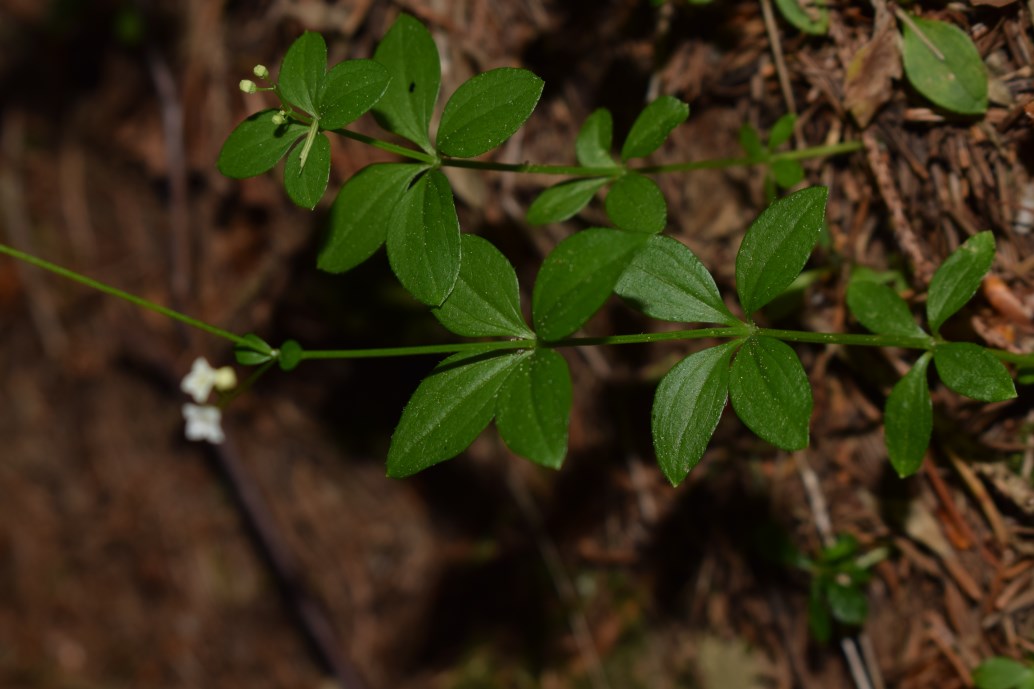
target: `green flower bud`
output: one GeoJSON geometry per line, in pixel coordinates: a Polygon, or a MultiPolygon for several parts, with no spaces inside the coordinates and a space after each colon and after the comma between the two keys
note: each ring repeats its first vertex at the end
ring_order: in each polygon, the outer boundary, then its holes
{"type": "Polygon", "coordinates": [[[272,123],[278,126],[286,124],[287,120],[285,115],[282,111],[273,115],[271,119],[272,123]]]}
{"type": "Polygon", "coordinates": [[[256,77],[261,79],[265,79],[269,77],[269,72],[265,65],[258,64],[253,67],[253,73],[256,77]]]}
{"type": "Polygon", "coordinates": [[[251,94],[256,93],[258,89],[256,84],[253,81],[245,79],[240,81],[239,86],[240,90],[245,93],[251,94]]]}

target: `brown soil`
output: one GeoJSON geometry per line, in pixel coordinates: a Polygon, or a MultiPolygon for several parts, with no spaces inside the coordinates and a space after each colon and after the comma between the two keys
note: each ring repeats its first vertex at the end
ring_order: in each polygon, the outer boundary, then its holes
{"type": "MultiPolygon", "coordinates": [[[[215,449],[182,439],[178,382],[196,355],[227,364],[233,356],[223,342],[58,278],[3,259],[0,272],[0,687],[442,687],[853,687],[843,648],[863,649],[862,665],[886,687],[970,687],[969,670],[987,656],[1034,653],[1034,501],[1028,472],[1034,459],[1029,388],[1014,402],[982,406],[937,388],[935,437],[924,471],[904,482],[893,476],[883,451],[880,408],[909,354],[800,347],[817,398],[810,450],[790,457],[755,439],[727,413],[702,464],[679,490],[666,486],[649,450],[649,406],[655,381],[687,348],[677,345],[568,352],[576,389],[568,464],[555,474],[513,458],[490,429],[461,457],[406,482],[384,479],[383,460],[393,423],[432,359],[306,365],[290,375],[270,374],[226,411],[227,444],[215,449]],[[808,639],[806,577],[764,561],[755,545],[761,525],[778,528],[806,553],[818,552],[825,522],[870,548],[891,548],[867,589],[871,615],[862,629],[825,646],[808,639]]],[[[317,274],[314,261],[334,187],[381,153],[352,141],[335,141],[331,191],[313,214],[292,207],[274,174],[237,183],[219,176],[213,164],[222,141],[238,120],[263,104],[235,89],[257,61],[274,66],[302,29],[323,31],[333,60],[368,56],[401,9],[429,24],[443,57],[443,93],[493,66],[524,65],[547,79],[546,93],[530,123],[497,153],[499,160],[570,163],[577,126],[598,106],[612,109],[619,137],[651,94],[669,92],[691,103],[693,115],[654,159],[661,162],[739,155],[737,131],[745,120],[765,131],[789,107],[778,78],[784,72],[798,113],[800,145],[863,138],[866,151],[806,165],[808,183],[830,185],[829,242],[811,262],[819,277],[779,323],[816,330],[853,328],[842,301],[850,265],[897,270],[920,297],[934,267],[969,234],[990,227],[999,242],[993,276],[951,336],[1031,352],[1032,233],[1020,210],[1032,206],[1032,9],[1024,2],[921,3],[926,15],[954,22],[972,34],[993,75],[992,108],[981,121],[944,120],[878,59],[847,89],[845,67],[874,34],[884,2],[836,4],[830,37],[807,37],[776,20],[785,65],[776,63],[759,3],[749,0],[653,7],[645,0],[442,0],[38,2],[0,1],[0,208],[0,240],[228,329],[319,346],[384,346],[448,341],[449,336],[396,285],[382,254],[345,277],[317,274]],[[869,104],[879,108],[865,129],[855,119],[869,104]]],[[[665,176],[671,234],[690,245],[730,294],[738,239],[765,202],[759,169],[665,176]]],[[[595,213],[561,227],[527,229],[522,214],[547,178],[456,173],[462,227],[493,240],[517,266],[525,296],[545,252],[595,213]]],[[[615,302],[586,327],[597,334],[663,328],[615,302]]]]}

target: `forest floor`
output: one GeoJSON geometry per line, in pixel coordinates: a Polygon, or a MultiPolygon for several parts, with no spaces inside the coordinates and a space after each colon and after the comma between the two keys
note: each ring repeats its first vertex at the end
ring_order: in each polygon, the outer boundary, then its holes
{"type": "MultiPolygon", "coordinates": [[[[569,458],[559,473],[514,458],[491,429],[459,458],[409,480],[385,479],[383,462],[394,422],[433,358],[313,365],[269,375],[225,411],[226,443],[218,448],[183,440],[179,381],[196,356],[231,363],[225,343],[5,258],[0,269],[0,687],[69,689],[113,687],[630,688],[862,687],[967,687],[981,659],[1034,653],[1034,395],[986,406],[935,387],[936,432],[924,467],[914,478],[899,480],[885,458],[880,409],[910,354],[800,346],[816,397],[810,449],[788,455],[755,438],[726,413],[702,463],[677,490],[658,471],[649,442],[649,404],[658,378],[688,349],[678,344],[565,352],[576,383],[569,458]],[[822,645],[808,634],[808,576],[765,560],[757,542],[778,531],[811,557],[835,534],[852,534],[864,552],[887,548],[867,588],[869,619],[822,645]]],[[[0,240],[231,330],[331,347],[450,342],[450,336],[394,282],[383,254],[343,277],[319,274],[314,264],[334,189],[362,166],[391,156],[353,141],[334,141],[331,191],[312,214],[293,207],[273,174],[238,182],[221,177],[214,165],[222,141],[242,117],[270,104],[236,90],[256,62],[274,67],[301,30],[323,31],[333,60],[369,56],[400,10],[427,23],[441,52],[445,95],[475,73],[502,66],[524,66],[546,79],[545,94],[527,126],[494,155],[506,162],[571,163],[577,128],[596,107],[610,108],[619,138],[649,98],[667,92],[691,104],[691,117],[653,158],[657,163],[740,155],[739,128],[748,121],[763,132],[790,109],[799,115],[795,147],[861,139],[861,152],[805,163],[807,183],[829,185],[828,240],[808,265],[814,279],[778,317],[786,327],[831,331],[855,328],[842,298],[852,265],[897,271],[914,300],[924,294],[932,269],[971,234],[990,228],[998,239],[995,278],[955,322],[955,337],[1030,353],[1034,345],[1033,17],[1026,2],[917,3],[924,16],[953,22],[971,34],[992,75],[992,104],[985,118],[961,121],[933,111],[883,59],[867,64],[864,77],[845,90],[846,65],[871,40],[875,55],[894,54],[885,2],[835,4],[828,36],[805,36],[778,17],[769,26],[757,0],[654,6],[646,0],[271,0],[251,4],[216,0],[65,3],[1,0],[0,5],[0,240]]],[[[763,170],[742,168],[659,177],[669,205],[669,233],[689,245],[731,295],[735,252],[745,229],[765,205],[763,170]]],[[[549,178],[451,171],[463,229],[489,238],[515,263],[525,296],[545,253],[569,232],[600,220],[594,209],[564,225],[528,229],[523,213],[549,178]]],[[[589,335],[663,328],[615,300],[585,328],[589,335]]],[[[365,117],[358,131],[380,131],[365,117]]]]}

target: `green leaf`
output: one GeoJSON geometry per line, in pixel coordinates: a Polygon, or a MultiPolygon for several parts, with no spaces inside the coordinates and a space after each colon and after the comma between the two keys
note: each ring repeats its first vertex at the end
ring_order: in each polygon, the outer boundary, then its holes
{"type": "Polygon", "coordinates": [[[771,172],[776,183],[783,188],[789,188],[794,186],[801,182],[804,178],[804,170],[798,161],[789,159],[776,159],[771,162],[770,167],[771,172]]]}
{"type": "Polygon", "coordinates": [[[932,407],[927,378],[927,369],[932,355],[928,352],[922,355],[912,368],[893,388],[886,402],[884,423],[886,447],[891,464],[902,478],[912,475],[920,468],[929,443],[932,430],[932,407]]]}
{"type": "Polygon", "coordinates": [[[533,290],[533,320],[537,334],[544,340],[556,340],[567,336],[583,325],[604,303],[635,254],[649,239],[648,235],[604,228],[590,228],[566,238],[544,260],[533,290]]]}
{"type": "Polygon", "coordinates": [[[982,662],[973,672],[972,679],[978,689],[1016,689],[1027,683],[1034,681],[1034,670],[1026,665],[1009,658],[1001,657],[992,657],[982,662]]]}
{"type": "Polygon", "coordinates": [[[930,283],[927,301],[927,314],[931,329],[936,334],[945,320],[955,313],[970,300],[980,286],[982,279],[990,268],[994,258],[995,244],[993,235],[989,230],[972,236],[955,250],[937,270],[930,283]]]}
{"type": "Polygon", "coordinates": [[[658,386],[652,408],[652,436],[658,462],[665,476],[673,486],[679,485],[700,460],[717,426],[728,397],[730,359],[734,351],[742,343],[735,341],[723,345],[706,349],[688,356],[670,370],[658,386]]]}
{"type": "Polygon", "coordinates": [[[697,322],[731,324],[739,323],[725,305],[712,276],[688,247],[670,237],[658,236],[651,238],[644,248],[637,253],[616,284],[615,292],[651,317],[667,321],[693,323],[697,322]]]}
{"type": "Polygon", "coordinates": [[[425,168],[417,164],[393,163],[375,163],[362,169],[342,186],[331,209],[329,234],[319,254],[318,269],[333,273],[342,273],[360,264],[372,255],[385,241],[393,212],[412,181],[425,168]]]}
{"type": "Polygon", "coordinates": [[[572,180],[549,187],[538,196],[528,209],[527,216],[528,223],[534,225],[541,225],[565,220],[573,216],[588,204],[599,189],[606,185],[610,180],[606,178],[589,178],[572,180]]]}
{"type": "Polygon", "coordinates": [[[317,106],[321,129],[329,130],[338,129],[352,122],[371,109],[383,96],[390,81],[388,71],[377,61],[365,59],[342,61],[327,73],[323,92],[317,106]]]}
{"type": "Polygon", "coordinates": [[[868,606],[866,596],[857,586],[844,585],[831,581],[825,591],[831,613],[836,620],[845,624],[857,626],[864,623],[868,612],[868,606]]]}
{"type": "Polygon", "coordinates": [[[303,354],[303,350],[299,343],[293,339],[289,339],[283,343],[279,349],[279,354],[278,359],[281,370],[288,372],[296,368],[301,361],[303,354]]]}
{"type": "Polygon", "coordinates": [[[927,335],[914,319],[909,307],[903,299],[889,287],[883,284],[863,279],[852,279],[848,286],[846,297],[847,304],[851,312],[860,323],[872,332],[880,334],[914,337],[923,337],[927,335]]]}
{"type": "Polygon", "coordinates": [[[544,85],[544,81],[528,70],[515,68],[498,68],[477,75],[462,84],[449,99],[443,111],[437,135],[438,151],[445,155],[464,158],[478,156],[496,147],[515,133],[531,115],[540,98],[544,85]]]}
{"type": "Polygon", "coordinates": [[[422,23],[408,14],[401,14],[375,50],[374,59],[388,70],[390,81],[384,95],[373,109],[375,115],[385,129],[411,141],[429,153],[434,152],[427,132],[439,91],[441,78],[438,51],[433,39],[422,23]]]}
{"type": "Polygon", "coordinates": [[[776,4],[780,12],[786,20],[802,32],[817,35],[822,35],[828,32],[829,15],[824,0],[776,0],[776,4]]]}
{"type": "Polygon", "coordinates": [[[798,450],[807,447],[809,439],[809,422],[813,404],[810,384],[798,357],[791,347],[779,340],[763,336],[755,336],[749,338],[737,354],[731,367],[730,386],[730,399],[736,414],[758,436],[783,450],[798,450]]]}
{"type": "Polygon", "coordinates": [[[445,175],[439,170],[432,170],[423,176],[405,192],[390,220],[386,244],[390,265],[404,287],[418,300],[432,306],[440,305],[452,291],[459,273],[461,258],[460,229],[451,189],[445,175]]]}
{"type": "Polygon", "coordinates": [[[450,332],[467,337],[505,337],[534,338],[534,333],[529,330],[521,314],[519,288],[515,270],[502,253],[487,240],[470,234],[461,236],[461,250],[462,258],[458,278],[452,291],[441,306],[432,309],[435,316],[450,332]]]}
{"type": "Polygon", "coordinates": [[[611,113],[606,108],[600,108],[593,112],[583,124],[577,136],[575,145],[577,161],[583,166],[590,167],[614,167],[614,162],[610,152],[613,142],[613,123],[611,113]]]}
{"type": "Polygon", "coordinates": [[[775,122],[770,131],[769,140],[767,147],[769,151],[773,151],[789,140],[793,133],[797,118],[793,113],[787,113],[782,116],[775,122]]]}
{"type": "Polygon", "coordinates": [[[838,561],[854,555],[858,549],[858,542],[856,538],[850,534],[839,534],[834,542],[831,546],[824,548],[820,554],[820,560],[825,563],[835,563],[838,561]]]}
{"type": "Polygon", "coordinates": [[[754,126],[748,122],[744,122],[739,129],[739,142],[749,160],[753,162],[765,160],[768,156],[760,138],[760,134],[754,126]]]}
{"type": "Polygon", "coordinates": [[[685,121],[689,115],[689,106],[676,98],[666,95],[653,101],[643,110],[634,122],[622,148],[621,157],[623,161],[646,156],[658,149],[674,128],[685,121]]]}
{"type": "Polygon", "coordinates": [[[633,172],[619,178],[610,189],[605,199],[605,208],[608,215],[617,227],[625,230],[650,234],[657,234],[664,230],[667,220],[667,208],[663,194],[655,182],[647,177],[633,172]]]}
{"type": "Polygon", "coordinates": [[[515,453],[548,468],[559,469],[567,452],[568,424],[572,398],[572,384],[567,364],[561,355],[551,349],[536,349],[530,356],[522,358],[508,378],[498,397],[496,425],[506,445],[515,453]]]}
{"type": "Polygon", "coordinates": [[[814,638],[821,643],[827,642],[832,634],[832,625],[822,587],[823,581],[819,579],[814,579],[811,584],[808,603],[808,617],[809,627],[814,638]]]}
{"type": "Polygon", "coordinates": [[[940,21],[910,17],[923,38],[907,23],[903,23],[902,59],[905,73],[915,89],[935,104],[950,111],[964,115],[979,115],[984,113],[988,106],[988,83],[987,70],[976,47],[968,35],[955,25],[940,21]],[[941,56],[936,55],[931,49],[931,45],[940,52],[941,56]]]}
{"type": "Polygon", "coordinates": [[[509,374],[527,353],[508,352],[503,354],[457,354],[441,362],[430,375],[423,380],[407,404],[392,437],[387,460],[387,475],[392,478],[404,478],[455,456],[469,446],[491,420],[495,411],[497,394],[509,374]]]}
{"type": "Polygon", "coordinates": [[[228,137],[220,152],[217,165],[220,172],[230,178],[241,179],[259,175],[269,170],[285,155],[292,145],[307,133],[308,126],[291,121],[283,125],[276,125],[271,119],[279,112],[276,108],[255,113],[240,123],[228,137]]]}
{"type": "Polygon", "coordinates": [[[972,343],[948,343],[937,346],[934,350],[934,361],[938,374],[943,382],[951,389],[970,398],[987,402],[996,402],[1014,398],[1017,394],[1009,372],[1002,363],[985,348],[972,343]]]}
{"type": "Polygon", "coordinates": [[[742,240],[736,259],[737,292],[745,313],[749,316],[781,293],[793,282],[807,261],[822,231],[828,189],[818,186],[800,190],[774,202],[754,221],[742,240]]]}
{"type": "Polygon", "coordinates": [[[312,115],[318,115],[317,105],[320,101],[326,78],[327,62],[327,50],[323,37],[317,32],[305,32],[292,43],[283,60],[278,79],[279,94],[285,100],[312,115]]]}
{"type": "Polygon", "coordinates": [[[301,155],[304,149],[303,143],[295,147],[288,156],[285,167],[284,177],[286,193],[296,205],[312,210],[325,192],[329,179],[331,160],[330,142],[324,134],[320,133],[315,136],[303,167],[301,161],[301,155]]]}
{"type": "Polygon", "coordinates": [[[276,354],[271,346],[262,339],[253,333],[242,336],[246,343],[238,343],[234,348],[235,358],[238,364],[249,366],[259,365],[267,362],[275,358],[276,354]]]}

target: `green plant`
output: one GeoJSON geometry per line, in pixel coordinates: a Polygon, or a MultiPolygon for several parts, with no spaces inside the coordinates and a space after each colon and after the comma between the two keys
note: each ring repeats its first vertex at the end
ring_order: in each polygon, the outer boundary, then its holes
{"type": "MultiPolygon", "coordinates": [[[[598,109],[586,120],[575,142],[576,166],[509,164],[471,159],[503,143],[529,119],[543,89],[542,80],[526,70],[504,68],[473,76],[447,100],[435,137],[428,130],[441,83],[438,56],[429,33],[416,19],[402,14],[369,60],[349,60],[327,69],[324,40],[307,32],[290,47],[272,86],[242,81],[243,91],[274,94],[279,104],[245,119],[229,136],[219,157],[219,168],[232,178],[264,174],[285,156],[284,184],[290,198],[300,206],[313,207],[326,192],[330,163],[328,134],[340,135],[395,153],[408,162],[371,164],[343,184],[332,207],[329,234],[318,256],[318,268],[330,272],[348,271],[385,245],[392,270],[404,287],[452,333],[475,340],[457,344],[338,350],[307,349],[292,339],[275,348],[257,336],[231,333],[8,247],[1,252],[202,329],[234,343],[238,364],[257,367],[244,390],[275,363],[287,372],[305,361],[440,354],[449,354],[416,388],[393,434],[386,465],[389,476],[405,477],[458,455],[494,420],[504,441],[516,453],[544,466],[559,468],[566,453],[568,419],[573,394],[569,370],[558,349],[677,340],[726,340],[684,357],[659,383],[652,410],[652,433],[659,465],[671,484],[678,485],[701,459],[728,400],[742,422],[761,438],[786,451],[807,447],[813,394],[793,343],[896,347],[922,352],[911,371],[893,388],[886,407],[887,455],[902,477],[916,472],[930,439],[932,411],[926,372],[931,359],[946,386],[978,400],[1001,401],[1017,394],[1003,361],[1029,366],[1034,358],[942,338],[940,326],[974,295],[994,256],[994,239],[988,231],[966,241],[936,272],[927,299],[928,333],[914,322],[909,306],[886,285],[858,278],[848,290],[848,306],[871,334],[802,332],[761,327],[753,317],[797,280],[823,231],[827,189],[807,187],[773,202],[747,229],[735,261],[737,309],[727,305],[710,273],[686,245],[663,235],[668,211],[660,189],[648,175],[766,163],[779,185],[800,174],[795,161],[856,150],[856,143],[776,153],[792,132],[793,118],[778,120],[765,147],[755,131],[744,129],[747,157],[658,165],[633,162],[654,153],[689,115],[688,106],[672,96],[660,96],[638,115],[614,159],[612,117],[598,109]],[[516,273],[506,257],[488,241],[461,232],[450,183],[441,168],[448,167],[561,175],[573,178],[545,190],[529,208],[529,221],[542,224],[573,216],[605,189],[604,209],[614,227],[592,227],[565,238],[546,256],[532,290],[530,326],[524,319],[516,273]],[[614,293],[652,318],[710,327],[656,333],[579,337],[576,333],[614,293]],[[370,110],[385,129],[414,146],[373,138],[344,127],[370,110]]],[[[218,414],[192,410],[199,437],[217,438],[218,414]]],[[[254,76],[267,81],[270,71],[258,65],[254,76]]]]}
{"type": "Polygon", "coordinates": [[[972,678],[975,685],[979,689],[1034,689],[1034,666],[1003,657],[993,657],[984,661],[973,671],[972,678]]]}
{"type": "Polygon", "coordinates": [[[781,558],[784,563],[807,572],[810,577],[808,611],[809,627],[815,640],[825,643],[833,636],[833,621],[851,628],[863,625],[868,614],[868,604],[864,589],[871,577],[871,568],[887,557],[887,548],[878,548],[860,555],[857,539],[848,534],[840,534],[831,545],[823,548],[815,558],[809,558],[784,541],[781,558]]]}

